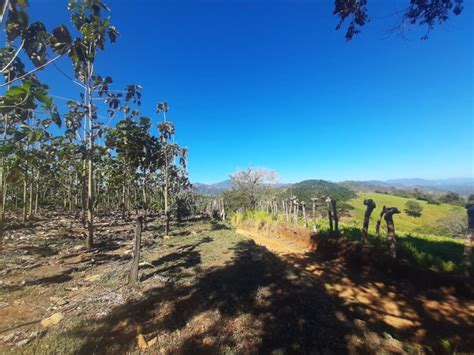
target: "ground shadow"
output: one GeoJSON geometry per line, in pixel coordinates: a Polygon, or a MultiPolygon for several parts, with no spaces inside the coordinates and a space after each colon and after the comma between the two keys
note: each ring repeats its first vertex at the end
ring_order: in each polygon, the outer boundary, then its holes
{"type": "Polygon", "coordinates": [[[468,286],[472,281],[461,276],[437,272],[398,260],[393,261],[388,255],[384,255],[378,248],[365,248],[359,243],[341,239],[328,239],[315,237],[315,241],[318,246],[317,251],[310,252],[303,256],[299,255],[287,256],[289,262],[303,269],[311,270],[323,281],[332,287],[346,305],[344,312],[349,319],[364,319],[370,328],[380,333],[387,333],[399,339],[430,346],[434,351],[445,352],[440,341],[445,338],[460,351],[472,351],[474,347],[474,338],[472,334],[473,319],[468,306],[473,301],[472,287],[468,286]]]}
{"type": "MultiPolygon", "coordinates": [[[[77,353],[106,352],[126,352],[133,346],[138,323],[144,335],[156,332],[181,332],[180,342],[173,345],[173,353],[216,353],[231,349],[238,352],[268,352],[277,351],[296,353],[345,353],[347,346],[345,337],[350,327],[348,322],[338,319],[335,312],[339,305],[325,290],[323,285],[317,279],[282,261],[273,254],[249,241],[242,241],[235,246],[235,257],[226,266],[203,273],[193,285],[172,285],[148,289],[144,298],[113,309],[108,317],[94,320],[98,326],[94,329],[75,328],[70,332],[71,336],[87,339],[77,353]],[[215,314],[205,321],[197,321],[197,329],[190,330],[190,324],[196,323],[195,319],[210,314],[215,314]],[[162,313],[164,304],[170,304],[169,312],[162,313]],[[133,326],[116,327],[125,321],[133,326]]],[[[168,260],[178,257],[174,253],[164,257],[168,260]]],[[[162,258],[155,263],[163,263],[162,258]]]]}

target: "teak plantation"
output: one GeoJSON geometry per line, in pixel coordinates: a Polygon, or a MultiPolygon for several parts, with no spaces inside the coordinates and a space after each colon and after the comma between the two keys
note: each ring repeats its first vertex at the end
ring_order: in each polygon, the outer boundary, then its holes
{"type": "MultiPolygon", "coordinates": [[[[188,149],[174,141],[186,127],[173,123],[173,104],[164,97],[150,97],[139,82],[121,86],[97,64],[100,57],[119,62],[120,58],[107,58],[109,48],[119,45],[120,29],[115,27],[110,7],[100,0],[57,1],[70,15],[52,28],[48,19],[38,19],[27,0],[1,0],[0,7],[4,39],[0,54],[0,66],[4,81],[0,86],[0,353],[24,354],[167,353],[302,353],[411,353],[474,353],[474,297],[472,240],[474,232],[474,186],[470,194],[352,181],[305,180],[290,184],[279,183],[274,170],[251,167],[231,173],[228,185],[213,193],[210,186],[191,183],[188,173],[188,149]],[[61,76],[76,94],[73,98],[54,91],[42,75],[50,70],[61,76]],[[151,115],[140,112],[145,101],[155,108],[151,115]]],[[[404,1],[407,7],[399,13],[402,27],[420,25],[423,31],[421,40],[429,41],[437,26],[464,12],[463,0],[404,1]]],[[[348,24],[339,40],[356,41],[369,22],[368,0],[335,0],[334,9],[338,30],[348,24]]],[[[124,72],[122,80],[134,82],[133,71],[124,72]]],[[[211,130],[203,120],[202,130],[211,130]]]]}

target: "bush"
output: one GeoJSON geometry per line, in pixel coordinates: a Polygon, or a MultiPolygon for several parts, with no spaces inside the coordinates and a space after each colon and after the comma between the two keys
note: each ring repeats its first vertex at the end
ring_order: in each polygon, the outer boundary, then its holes
{"type": "Polygon", "coordinates": [[[415,217],[420,217],[422,214],[423,208],[418,202],[410,200],[405,204],[405,212],[407,215],[417,218],[415,217]]]}

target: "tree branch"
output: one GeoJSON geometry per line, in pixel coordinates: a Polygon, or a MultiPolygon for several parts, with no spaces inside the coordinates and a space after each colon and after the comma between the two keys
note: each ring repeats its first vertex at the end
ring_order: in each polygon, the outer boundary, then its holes
{"type": "Polygon", "coordinates": [[[6,70],[13,62],[19,54],[25,42],[24,38],[16,52],[12,58],[6,65],[3,69],[0,70],[1,73],[4,73],[6,70]]]}
{"type": "Polygon", "coordinates": [[[3,87],[7,86],[16,81],[21,80],[30,75],[42,69],[48,65],[52,63],[61,57],[62,57],[62,55],[58,55],[52,59],[36,68],[30,71],[23,75],[11,80],[10,81],[0,85],[0,88],[3,87]]]}

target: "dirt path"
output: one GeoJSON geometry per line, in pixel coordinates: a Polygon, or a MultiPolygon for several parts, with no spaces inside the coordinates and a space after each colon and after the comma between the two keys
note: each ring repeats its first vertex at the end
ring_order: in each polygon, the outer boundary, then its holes
{"type": "Polygon", "coordinates": [[[259,234],[254,232],[250,232],[242,229],[237,229],[236,232],[241,235],[246,237],[254,241],[258,245],[266,247],[269,250],[279,255],[294,254],[302,254],[306,251],[304,248],[294,243],[289,242],[283,239],[278,239],[265,236],[259,234]]]}
{"type": "MultiPolygon", "coordinates": [[[[253,232],[238,230],[239,233],[253,240],[257,244],[265,247],[287,262],[314,275],[324,282],[327,291],[346,305],[346,314],[350,314],[366,329],[376,329],[416,343],[426,344],[446,350],[455,349],[453,344],[463,344],[469,349],[474,349],[474,301],[459,296],[452,287],[428,287],[414,284],[409,281],[395,277],[384,272],[368,267],[349,265],[346,260],[337,258],[325,258],[317,252],[305,253],[303,248],[291,244],[285,240],[266,237],[253,232]]],[[[377,338],[372,331],[367,331],[368,335],[376,342],[377,338]]]]}

